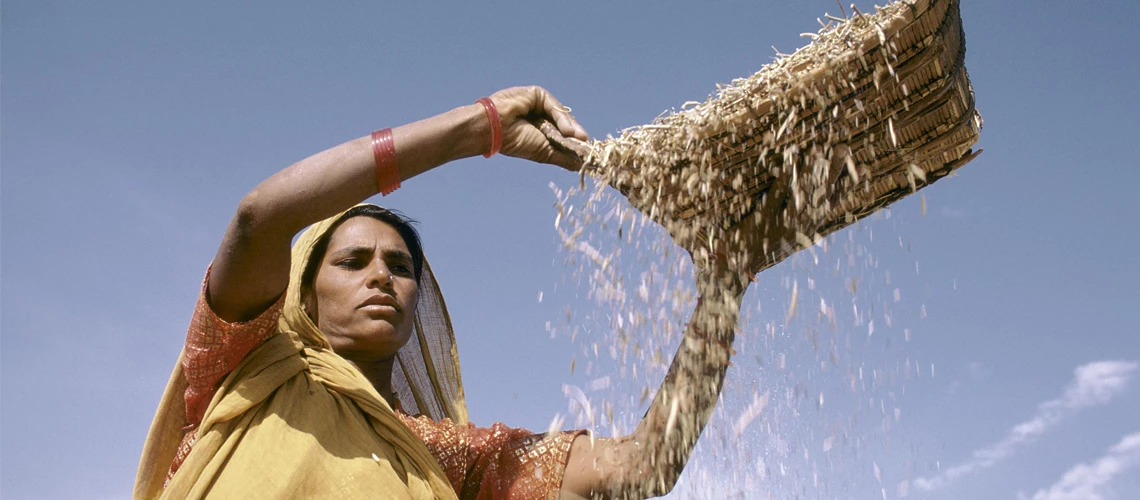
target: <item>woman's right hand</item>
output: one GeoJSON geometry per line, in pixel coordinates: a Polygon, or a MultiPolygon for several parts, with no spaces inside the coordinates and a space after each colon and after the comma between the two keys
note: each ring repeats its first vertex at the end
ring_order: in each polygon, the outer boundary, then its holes
{"type": "Polygon", "coordinates": [[[539,127],[543,120],[554,124],[563,137],[585,141],[589,139],[587,132],[569,113],[569,109],[543,88],[536,86],[510,88],[499,91],[490,96],[499,113],[502,130],[502,141],[501,152],[506,155],[559,166],[571,171],[578,171],[582,163],[577,157],[552,146],[549,140],[539,127]]]}

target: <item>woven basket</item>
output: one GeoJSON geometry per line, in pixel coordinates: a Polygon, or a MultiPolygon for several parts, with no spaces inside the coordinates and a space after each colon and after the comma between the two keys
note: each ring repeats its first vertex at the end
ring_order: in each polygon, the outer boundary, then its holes
{"type": "Polygon", "coordinates": [[[584,162],[583,171],[620,190],[636,208],[664,226],[680,245],[690,250],[723,235],[725,230],[749,215],[772,218],[787,236],[783,244],[751,249],[763,258],[752,267],[768,268],[798,250],[951,173],[981,153],[972,151],[982,125],[964,63],[965,43],[957,0],[901,0],[866,16],[857,11],[853,17],[828,24],[812,37],[810,44],[725,87],[703,103],[691,103],[644,126],[627,129],[618,137],[586,144],[559,139],[557,145],[577,154],[584,162]]]}

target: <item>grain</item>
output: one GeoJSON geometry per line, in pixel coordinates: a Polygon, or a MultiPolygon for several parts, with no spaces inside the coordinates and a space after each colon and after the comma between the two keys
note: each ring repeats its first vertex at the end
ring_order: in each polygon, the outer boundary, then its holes
{"type": "Polygon", "coordinates": [[[559,145],[578,154],[584,163],[583,173],[619,190],[633,206],[664,227],[678,244],[695,255],[738,237],[730,230],[751,214],[768,233],[788,235],[747,242],[732,249],[739,264],[762,270],[806,246],[798,234],[817,240],[948,175],[981,153],[973,151],[982,123],[964,65],[965,44],[956,0],[901,0],[865,15],[853,7],[854,17],[832,18],[810,37],[812,42],[791,54],[777,53],[777,59],[752,75],[721,86],[703,102],[690,101],[657,117],[652,123],[623,130],[618,136],[583,144],[561,138],[559,145]],[[767,197],[775,199],[771,210],[760,210],[767,197]]]}
{"type": "MultiPolygon", "coordinates": [[[[580,349],[571,361],[570,371],[595,381],[610,366],[615,376],[565,391],[579,425],[617,435],[633,431],[669,363],[696,300],[692,272],[721,252],[735,269],[760,272],[803,250],[801,262],[835,273],[860,266],[875,270],[879,261],[850,240],[836,259],[829,256],[830,235],[949,175],[981,153],[973,150],[982,126],[964,64],[964,40],[956,0],[901,0],[867,15],[852,7],[852,16],[826,16],[806,47],[778,57],[755,74],[720,86],[704,101],[686,101],[645,125],[624,129],[615,137],[584,143],[563,139],[548,123],[541,126],[557,147],[577,155],[584,163],[578,186],[563,190],[551,184],[556,200],[555,228],[573,274],[570,280],[603,308],[595,314],[565,314],[570,337],[580,349]],[[606,391],[619,396],[609,400],[591,401],[606,391]]],[[[744,406],[718,418],[726,422],[725,443],[707,445],[722,454],[711,460],[739,459],[756,467],[752,475],[766,481],[795,476],[796,488],[819,484],[818,470],[787,470],[792,455],[802,452],[802,464],[829,463],[843,452],[860,457],[867,444],[851,422],[818,429],[823,445],[810,448],[789,443],[787,432],[809,404],[819,414],[851,403],[863,416],[880,415],[883,434],[902,417],[893,392],[895,380],[919,374],[918,363],[891,368],[868,365],[851,357],[851,343],[887,342],[904,315],[896,309],[908,303],[896,287],[867,303],[877,281],[854,275],[837,279],[842,297],[823,299],[812,277],[769,281],[766,288],[783,287],[761,331],[742,332],[728,352],[756,353],[740,343],[754,343],[769,350],[753,355],[761,369],[741,373],[732,367],[724,389],[740,395],[744,406]],[[810,390],[811,377],[830,371],[841,386],[823,391],[810,390]],[[806,367],[801,352],[774,347],[791,345],[794,336],[819,360],[806,367]],[[766,456],[742,446],[739,439],[764,435],[766,456]],[[745,379],[765,387],[741,387],[745,379]]],[[[672,398],[666,432],[696,438],[672,398]]],[[[731,485],[739,491],[755,491],[746,475],[731,485]]],[[[872,462],[877,482],[883,484],[889,471],[872,462]]],[[[722,497],[723,490],[701,489],[697,497],[722,497]]],[[[913,334],[904,322],[897,327],[907,343],[913,334]]],[[[548,430],[553,433],[564,421],[558,416],[548,430]]],[[[924,304],[913,317],[926,318],[924,304]]]]}

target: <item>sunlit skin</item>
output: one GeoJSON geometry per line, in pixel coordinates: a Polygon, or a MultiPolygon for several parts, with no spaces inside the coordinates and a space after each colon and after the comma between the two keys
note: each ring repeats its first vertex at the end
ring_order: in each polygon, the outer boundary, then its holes
{"type": "Polygon", "coordinates": [[[371,217],[359,216],[344,221],[331,235],[326,253],[319,266],[313,284],[315,312],[311,304],[307,307],[318,326],[328,339],[334,351],[357,366],[385,398],[391,395],[390,377],[394,356],[410,337],[414,323],[415,309],[418,302],[418,285],[410,252],[404,240],[393,226],[371,217]]]}

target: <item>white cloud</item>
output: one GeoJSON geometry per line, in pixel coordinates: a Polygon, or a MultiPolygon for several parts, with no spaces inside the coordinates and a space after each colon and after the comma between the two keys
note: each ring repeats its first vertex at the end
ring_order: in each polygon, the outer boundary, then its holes
{"type": "Polygon", "coordinates": [[[1140,468],[1140,431],[1125,436],[1104,455],[1091,464],[1085,463],[1078,464],[1069,469],[1057,482],[1047,489],[1038,490],[1030,499],[1035,500],[1104,500],[1112,497],[1112,483],[1116,477],[1134,468],[1140,468]]]}
{"type": "Polygon", "coordinates": [[[914,484],[921,490],[930,491],[945,486],[962,477],[990,467],[1010,456],[1020,447],[1028,444],[1067,418],[1086,408],[1105,404],[1125,389],[1139,365],[1135,362],[1117,361],[1099,361],[1077,367],[1074,371],[1074,380],[1069,384],[1061,397],[1038,404],[1038,412],[1029,420],[1020,423],[1011,428],[1002,440],[973,452],[969,460],[947,468],[935,476],[916,478],[914,484]]]}

